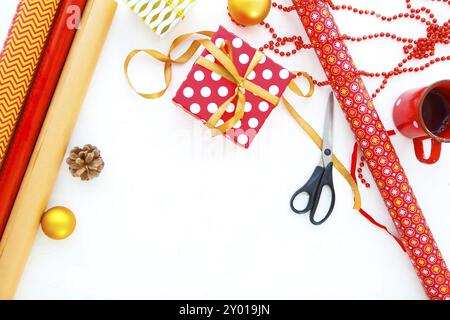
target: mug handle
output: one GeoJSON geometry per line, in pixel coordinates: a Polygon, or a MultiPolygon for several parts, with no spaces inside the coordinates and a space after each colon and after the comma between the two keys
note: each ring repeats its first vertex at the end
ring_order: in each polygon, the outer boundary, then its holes
{"type": "Polygon", "coordinates": [[[417,138],[413,139],[415,152],[417,159],[421,162],[427,164],[432,164],[436,163],[439,159],[441,154],[441,151],[442,143],[434,139],[431,139],[431,149],[430,156],[426,159],[425,156],[423,142],[429,138],[425,138],[421,137],[423,138],[417,138]]]}

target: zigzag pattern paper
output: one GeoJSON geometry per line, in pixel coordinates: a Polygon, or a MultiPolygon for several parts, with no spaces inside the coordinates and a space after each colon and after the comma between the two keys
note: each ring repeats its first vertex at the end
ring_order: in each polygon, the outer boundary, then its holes
{"type": "Polygon", "coordinates": [[[40,58],[45,46],[46,40],[57,11],[60,0],[21,0],[19,4],[11,27],[2,52],[0,55],[0,168],[5,157],[7,149],[13,135],[22,107],[24,103],[40,58]]]}

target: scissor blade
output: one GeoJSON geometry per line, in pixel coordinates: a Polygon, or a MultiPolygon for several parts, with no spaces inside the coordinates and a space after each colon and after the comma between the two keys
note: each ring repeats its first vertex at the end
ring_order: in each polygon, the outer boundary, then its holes
{"type": "Polygon", "coordinates": [[[322,153],[322,158],[324,167],[326,167],[332,162],[333,142],[333,133],[334,113],[334,109],[335,101],[333,92],[331,92],[329,96],[325,118],[323,138],[322,153]]]}

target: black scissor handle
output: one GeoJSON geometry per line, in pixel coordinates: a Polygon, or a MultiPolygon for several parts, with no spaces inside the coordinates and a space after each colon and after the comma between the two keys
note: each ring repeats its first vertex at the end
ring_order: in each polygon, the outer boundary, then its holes
{"type": "Polygon", "coordinates": [[[334,209],[335,205],[336,198],[333,181],[333,163],[330,163],[324,171],[319,184],[316,190],[315,198],[313,204],[310,215],[310,220],[312,224],[316,225],[320,225],[324,223],[330,216],[334,209]],[[321,221],[316,221],[315,218],[316,213],[321,197],[323,190],[327,185],[330,189],[331,193],[331,203],[328,211],[325,217],[321,221]]]}
{"type": "Polygon", "coordinates": [[[315,199],[317,192],[319,186],[323,175],[325,170],[322,166],[317,166],[313,173],[313,174],[305,185],[297,191],[294,194],[291,199],[290,204],[292,211],[298,214],[304,214],[311,211],[314,207],[315,203],[315,199]],[[307,194],[309,198],[307,205],[304,209],[300,210],[296,208],[294,203],[297,197],[298,197],[302,194],[307,194]]]}

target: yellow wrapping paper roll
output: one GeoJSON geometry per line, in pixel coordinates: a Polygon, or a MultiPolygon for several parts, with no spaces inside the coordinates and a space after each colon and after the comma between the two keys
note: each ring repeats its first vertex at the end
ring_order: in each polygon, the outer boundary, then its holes
{"type": "Polygon", "coordinates": [[[68,144],[97,62],[113,18],[117,5],[114,0],[89,0],[78,31],[75,38],[35,148],[5,231],[0,243],[0,299],[12,299],[14,295],[27,261],[40,221],[42,214],[45,210],[68,144]]]}

